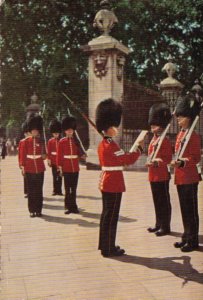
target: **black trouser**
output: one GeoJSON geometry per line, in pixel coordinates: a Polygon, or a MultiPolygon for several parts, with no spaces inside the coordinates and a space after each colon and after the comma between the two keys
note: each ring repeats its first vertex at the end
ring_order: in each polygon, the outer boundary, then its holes
{"type": "Polygon", "coordinates": [[[75,172],[73,173],[67,172],[69,173],[63,173],[64,177],[65,195],[65,201],[64,199],[65,209],[66,209],[70,211],[73,211],[78,209],[76,202],[76,193],[78,182],[79,172],[75,172]]]}
{"type": "Polygon", "coordinates": [[[53,183],[53,193],[57,194],[61,194],[62,192],[62,177],[60,176],[58,170],[57,172],[57,168],[54,164],[52,167],[53,183]]]}
{"type": "Polygon", "coordinates": [[[30,213],[41,213],[43,204],[43,188],[44,176],[44,172],[40,172],[42,173],[27,173],[25,174],[27,182],[28,194],[28,208],[30,213]]]}
{"type": "Polygon", "coordinates": [[[198,245],[199,220],[198,209],[198,196],[197,198],[198,190],[198,183],[192,183],[194,184],[178,185],[177,184],[177,189],[179,198],[180,206],[182,217],[184,232],[182,236],[182,240],[185,242],[191,243],[193,245],[198,245]]]}
{"type": "Polygon", "coordinates": [[[22,177],[24,178],[24,194],[27,194],[28,192],[27,184],[27,180],[26,176],[22,177]]]}
{"type": "Polygon", "coordinates": [[[155,211],[155,215],[156,219],[155,227],[159,227],[164,230],[170,230],[171,214],[171,207],[169,189],[169,180],[165,181],[157,182],[150,182],[153,199],[155,211]]]}
{"type": "Polygon", "coordinates": [[[102,192],[103,209],[102,212],[100,222],[99,244],[98,250],[99,249],[103,251],[109,252],[109,253],[115,250],[115,245],[117,226],[119,215],[122,193],[116,193],[102,192]]]}

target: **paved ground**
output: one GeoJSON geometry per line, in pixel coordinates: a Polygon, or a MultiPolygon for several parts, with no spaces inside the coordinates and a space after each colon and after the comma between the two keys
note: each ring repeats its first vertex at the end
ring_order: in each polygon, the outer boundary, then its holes
{"type": "Polygon", "coordinates": [[[78,192],[78,203],[81,211],[81,215],[64,215],[63,206],[63,197],[51,197],[52,181],[50,169],[46,171],[44,190],[44,201],[43,218],[30,218],[27,209],[27,201],[23,196],[22,178],[17,165],[17,157],[8,157],[1,162],[1,213],[2,234],[1,238],[2,300],[32,299],[55,300],[87,300],[107,300],[146,300],[203,299],[203,182],[199,187],[200,239],[201,245],[199,250],[188,254],[184,254],[173,247],[173,243],[179,240],[182,232],[182,226],[176,191],[172,182],[171,184],[172,212],[172,232],[170,236],[158,237],[146,231],[147,225],[154,225],[154,213],[149,186],[147,180],[147,173],[141,172],[125,172],[127,191],[123,197],[117,237],[118,244],[125,248],[127,255],[120,258],[103,258],[97,249],[101,198],[97,187],[100,171],[91,171],[81,168],[78,192]]]}

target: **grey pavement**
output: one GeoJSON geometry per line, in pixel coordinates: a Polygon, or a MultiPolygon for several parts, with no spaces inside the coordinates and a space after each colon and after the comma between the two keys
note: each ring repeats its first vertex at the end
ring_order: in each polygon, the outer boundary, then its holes
{"type": "Polygon", "coordinates": [[[97,248],[98,242],[99,220],[102,206],[100,193],[98,186],[100,171],[91,171],[81,167],[78,190],[78,203],[81,213],[77,215],[65,215],[63,208],[63,196],[51,196],[52,188],[52,178],[50,169],[47,167],[44,186],[44,205],[42,218],[30,218],[27,208],[27,201],[23,194],[23,180],[17,162],[17,157],[9,157],[1,161],[1,265],[2,271],[1,276],[2,300],[20,300],[24,299],[47,300],[128,300],[171,300],[178,299],[199,300],[203,298],[203,182],[199,186],[200,243],[200,250],[189,253],[184,253],[173,247],[173,243],[180,240],[182,229],[182,223],[176,190],[172,180],[170,185],[172,208],[172,234],[162,237],[157,237],[146,230],[149,225],[154,225],[154,210],[146,172],[137,172],[133,171],[125,172],[125,178],[127,191],[123,196],[117,235],[117,243],[125,249],[127,254],[118,258],[103,258],[97,248]]]}

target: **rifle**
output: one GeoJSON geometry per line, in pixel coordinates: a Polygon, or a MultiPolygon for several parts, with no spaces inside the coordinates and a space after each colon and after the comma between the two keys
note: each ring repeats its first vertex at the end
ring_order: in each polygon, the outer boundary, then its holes
{"type": "Polygon", "coordinates": [[[171,120],[175,113],[176,109],[175,109],[172,114],[172,116],[169,123],[168,124],[158,139],[156,145],[154,146],[154,150],[149,157],[148,156],[147,162],[150,163],[154,162],[156,158],[162,144],[164,139],[165,138],[167,133],[169,129],[171,124],[171,120]]]}
{"type": "MultiPolygon", "coordinates": [[[[81,140],[77,131],[78,130],[75,130],[75,134],[77,139],[79,142],[81,148],[86,156],[87,156],[86,151],[81,140]]],[[[69,116],[70,115],[71,117],[71,114],[69,108],[67,108],[69,116]]]]}
{"type": "MultiPolygon", "coordinates": [[[[189,129],[187,129],[183,138],[181,142],[181,147],[179,149],[178,153],[176,155],[176,159],[174,160],[181,160],[183,158],[183,154],[187,146],[192,134],[199,119],[199,115],[197,115],[194,120],[192,124],[189,129]]],[[[203,107],[203,101],[200,106],[200,112],[203,107]]]]}
{"type": "Polygon", "coordinates": [[[129,151],[131,154],[134,150],[135,151],[139,144],[139,141],[143,139],[146,135],[148,132],[147,130],[142,130],[135,141],[133,145],[129,151]]]}
{"type": "Polygon", "coordinates": [[[91,126],[93,126],[96,131],[103,137],[103,134],[99,132],[98,131],[94,122],[85,114],[83,112],[68,96],[64,93],[62,91],[62,94],[69,102],[80,114],[91,126]]]}
{"type": "MultiPolygon", "coordinates": [[[[44,121],[43,124],[43,134],[45,146],[46,155],[48,153],[47,144],[46,134],[45,130],[44,121]]],[[[44,114],[46,106],[45,102],[43,102],[43,106],[41,114],[43,118],[44,116],[44,114]]]]}

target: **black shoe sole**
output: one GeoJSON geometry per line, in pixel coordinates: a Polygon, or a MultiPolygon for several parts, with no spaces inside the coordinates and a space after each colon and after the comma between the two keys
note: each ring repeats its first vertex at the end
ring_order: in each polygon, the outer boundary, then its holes
{"type": "Polygon", "coordinates": [[[153,227],[155,228],[150,227],[146,229],[148,230],[147,231],[151,233],[157,232],[160,228],[161,227],[153,227]]]}
{"type": "Polygon", "coordinates": [[[181,251],[184,252],[191,252],[196,250],[200,247],[198,246],[183,246],[182,248],[181,246],[181,251]]]}
{"type": "Polygon", "coordinates": [[[174,245],[175,248],[181,248],[187,243],[185,242],[175,242],[174,245]]]}
{"type": "Polygon", "coordinates": [[[154,234],[159,237],[167,235],[168,235],[172,232],[169,230],[162,230],[164,231],[160,230],[162,231],[158,231],[154,234]]]}
{"type": "Polygon", "coordinates": [[[79,214],[81,212],[77,211],[68,211],[70,210],[66,211],[65,210],[64,214],[71,214],[71,213],[75,214],[79,214]]]}
{"type": "Polygon", "coordinates": [[[36,217],[42,217],[42,214],[40,213],[36,213],[36,217]]]}
{"type": "Polygon", "coordinates": [[[102,256],[104,257],[108,257],[121,256],[125,254],[125,250],[123,249],[119,249],[117,250],[109,253],[103,252],[101,251],[102,256]]]}

